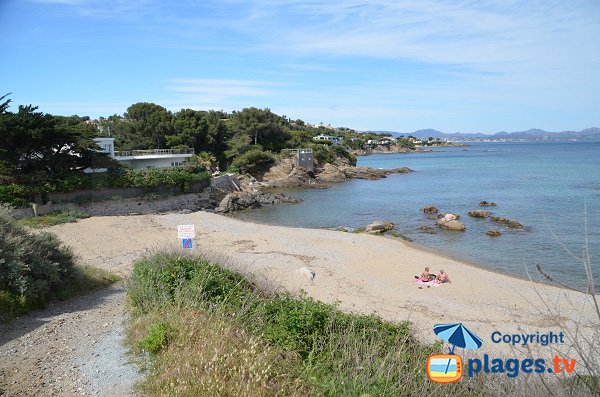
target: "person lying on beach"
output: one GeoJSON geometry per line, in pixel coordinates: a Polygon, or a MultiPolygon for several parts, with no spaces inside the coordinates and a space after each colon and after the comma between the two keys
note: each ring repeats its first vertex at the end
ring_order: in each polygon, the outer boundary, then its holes
{"type": "Polygon", "coordinates": [[[450,280],[447,273],[442,269],[441,269],[436,277],[436,280],[441,283],[451,282],[450,281],[450,280]]]}

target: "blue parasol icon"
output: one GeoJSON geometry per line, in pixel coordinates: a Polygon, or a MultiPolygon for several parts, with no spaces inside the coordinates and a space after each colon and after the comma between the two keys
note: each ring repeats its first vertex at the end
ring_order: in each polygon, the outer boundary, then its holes
{"type": "Polygon", "coordinates": [[[450,353],[453,354],[454,348],[459,347],[467,349],[478,349],[482,344],[482,340],[476,335],[460,323],[458,324],[439,324],[434,326],[434,332],[437,336],[454,346],[450,349],[450,353]]]}

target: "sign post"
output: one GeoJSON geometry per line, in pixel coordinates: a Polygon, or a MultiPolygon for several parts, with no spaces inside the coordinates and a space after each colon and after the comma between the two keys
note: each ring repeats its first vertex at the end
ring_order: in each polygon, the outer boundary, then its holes
{"type": "Polygon", "coordinates": [[[193,224],[189,225],[178,225],[177,227],[178,237],[181,241],[183,250],[188,250],[193,248],[193,238],[195,238],[195,228],[193,224]]]}

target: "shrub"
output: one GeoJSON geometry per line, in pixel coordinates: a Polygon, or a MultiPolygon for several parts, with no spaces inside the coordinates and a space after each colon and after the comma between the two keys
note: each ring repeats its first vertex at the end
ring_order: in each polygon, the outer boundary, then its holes
{"type": "MultiPolygon", "coordinates": [[[[156,168],[147,170],[123,170],[94,174],[87,174],[83,173],[64,175],[59,178],[38,180],[23,180],[18,184],[0,185],[0,203],[5,203],[17,207],[25,207],[35,200],[36,193],[43,195],[51,192],[69,192],[77,190],[137,187],[151,189],[162,186],[179,187],[182,192],[190,188],[191,183],[210,181],[210,174],[201,168],[156,168]]],[[[79,199],[79,203],[83,204],[93,201],[93,197],[88,198],[84,197],[79,199]]]]}
{"type": "Polygon", "coordinates": [[[173,329],[167,322],[161,321],[152,325],[146,337],[141,340],[139,344],[140,348],[150,353],[155,354],[164,348],[168,346],[169,342],[172,338],[173,329]]]}
{"type": "Polygon", "coordinates": [[[84,219],[89,217],[89,214],[81,211],[67,210],[57,212],[52,212],[46,215],[28,218],[21,219],[16,222],[22,225],[33,227],[41,227],[52,226],[60,224],[75,222],[79,219],[84,219]]]}
{"type": "Polygon", "coordinates": [[[343,158],[348,160],[351,165],[356,165],[357,161],[356,156],[350,153],[343,147],[338,145],[328,146],[313,144],[307,145],[313,149],[313,156],[317,163],[322,164],[328,163],[335,164],[339,164],[339,158],[343,158]]]}
{"type": "Polygon", "coordinates": [[[0,203],[4,203],[16,207],[27,207],[30,202],[34,201],[34,194],[33,189],[27,186],[12,183],[5,185],[0,185],[0,203]]]}
{"type": "Polygon", "coordinates": [[[275,160],[274,156],[271,153],[263,151],[259,149],[252,149],[235,158],[232,165],[239,168],[243,172],[249,172],[251,173],[260,169],[267,165],[272,164],[275,160]]]}
{"type": "Polygon", "coordinates": [[[73,253],[58,240],[54,235],[46,232],[38,233],[31,233],[12,219],[8,208],[0,205],[0,322],[4,322],[24,313],[30,309],[43,307],[51,299],[61,299],[99,287],[104,286],[116,281],[116,277],[101,271],[93,271],[76,267],[73,253]]]}

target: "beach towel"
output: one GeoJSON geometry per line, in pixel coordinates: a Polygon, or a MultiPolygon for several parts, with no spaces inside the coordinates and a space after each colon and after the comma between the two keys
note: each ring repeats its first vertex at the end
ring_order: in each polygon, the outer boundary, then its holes
{"type": "Polygon", "coordinates": [[[423,281],[420,279],[415,279],[414,281],[415,283],[420,285],[435,286],[439,286],[442,284],[435,280],[432,280],[427,282],[423,281]]]}

